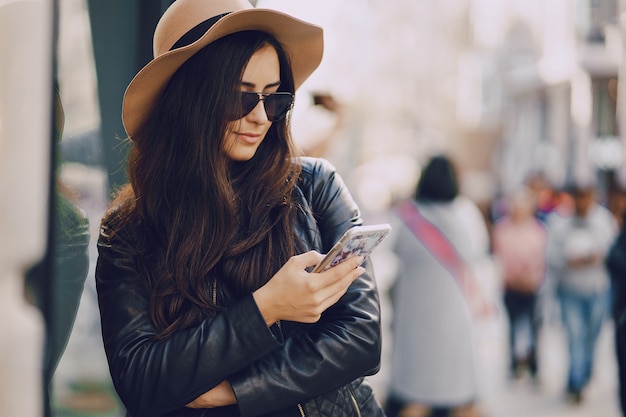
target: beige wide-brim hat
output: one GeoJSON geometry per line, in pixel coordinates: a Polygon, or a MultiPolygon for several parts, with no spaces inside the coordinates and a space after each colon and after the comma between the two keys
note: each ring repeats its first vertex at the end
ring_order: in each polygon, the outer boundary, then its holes
{"type": "Polygon", "coordinates": [[[193,55],[212,42],[232,33],[249,30],[257,30],[269,33],[281,43],[290,60],[296,89],[308,78],[321,62],[323,51],[323,31],[321,27],[300,20],[276,10],[255,8],[246,0],[176,0],[166,11],[159,21],[155,30],[153,44],[155,58],[139,71],[127,88],[123,100],[122,119],[126,132],[131,139],[148,115],[174,73],[193,55]],[[177,45],[183,37],[187,38],[196,36],[196,40],[182,46],[177,45]]]}

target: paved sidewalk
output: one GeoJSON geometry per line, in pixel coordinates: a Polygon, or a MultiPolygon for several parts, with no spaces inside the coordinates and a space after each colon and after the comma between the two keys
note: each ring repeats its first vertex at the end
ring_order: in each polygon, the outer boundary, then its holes
{"type": "Polygon", "coordinates": [[[577,406],[566,402],[564,393],[567,370],[567,350],[564,330],[558,322],[552,321],[542,328],[539,341],[539,359],[540,365],[539,384],[534,384],[526,374],[518,380],[511,381],[507,375],[508,355],[503,337],[505,328],[502,324],[491,329],[484,328],[479,341],[481,370],[483,374],[484,408],[488,417],[621,417],[617,394],[617,372],[613,341],[613,323],[609,320],[605,325],[598,342],[593,378],[583,395],[583,402],[577,406]]]}

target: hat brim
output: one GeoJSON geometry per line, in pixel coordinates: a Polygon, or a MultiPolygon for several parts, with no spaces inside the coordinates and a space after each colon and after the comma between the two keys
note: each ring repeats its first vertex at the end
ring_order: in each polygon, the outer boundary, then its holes
{"type": "Polygon", "coordinates": [[[290,59],[296,90],[320,64],[323,52],[323,33],[322,28],[277,11],[268,9],[249,9],[231,13],[220,19],[198,40],[186,46],[165,53],[151,61],[139,71],[130,83],[124,95],[122,110],[122,121],[127,134],[131,139],[147,116],[174,73],[192,56],[206,46],[218,39],[230,34],[246,30],[257,30],[269,33],[279,41],[290,59]]]}

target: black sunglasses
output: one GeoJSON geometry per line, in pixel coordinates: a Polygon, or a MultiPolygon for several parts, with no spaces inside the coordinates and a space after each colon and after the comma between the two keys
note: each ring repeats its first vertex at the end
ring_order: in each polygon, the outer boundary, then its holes
{"type": "Polygon", "coordinates": [[[261,93],[257,92],[241,92],[241,113],[232,116],[232,120],[236,120],[246,116],[248,114],[256,107],[259,101],[263,101],[264,107],[268,120],[273,122],[283,119],[291,108],[294,101],[294,95],[288,92],[261,93]]]}

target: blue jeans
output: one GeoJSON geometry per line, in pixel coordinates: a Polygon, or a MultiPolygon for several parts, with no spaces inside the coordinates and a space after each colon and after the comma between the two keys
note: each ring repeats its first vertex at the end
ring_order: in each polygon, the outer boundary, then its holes
{"type": "Polygon", "coordinates": [[[561,304],[562,318],[567,334],[569,355],[568,392],[580,392],[588,383],[592,373],[594,353],[597,340],[609,308],[609,293],[586,294],[560,289],[559,294],[561,304]]]}

